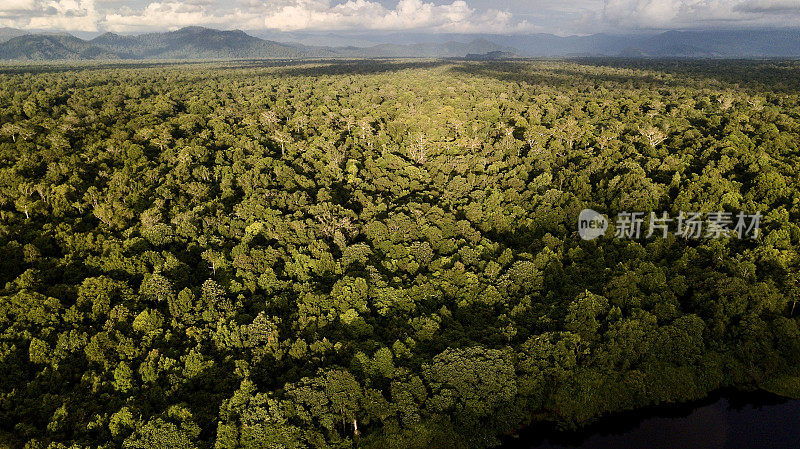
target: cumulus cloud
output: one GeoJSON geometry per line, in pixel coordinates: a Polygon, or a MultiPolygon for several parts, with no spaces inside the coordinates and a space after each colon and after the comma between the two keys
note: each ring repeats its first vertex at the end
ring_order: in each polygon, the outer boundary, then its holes
{"type": "Polygon", "coordinates": [[[0,26],[42,30],[138,32],[176,29],[190,24],[227,29],[298,31],[383,31],[406,30],[459,33],[504,33],[555,32],[561,34],[577,34],[611,30],[642,29],[706,28],[772,26],[800,27],[800,0],[577,0],[570,2],[558,0],[385,0],[0,0],[0,26]]]}
{"type": "Polygon", "coordinates": [[[399,0],[391,5],[384,0],[250,0],[167,0],[136,2],[121,0],[0,0],[0,26],[11,26],[29,29],[55,29],[73,31],[93,31],[98,29],[119,32],[134,32],[173,29],[193,25],[246,29],[272,29],[284,31],[309,30],[416,30],[450,32],[533,32],[538,28],[525,20],[519,20],[509,11],[491,7],[473,8],[464,0],[436,0],[399,0]]]}
{"type": "Polygon", "coordinates": [[[0,4],[0,25],[37,30],[96,31],[100,16],[96,9],[94,0],[3,0],[0,4]]]}
{"type": "Polygon", "coordinates": [[[37,7],[37,2],[34,0],[4,0],[0,5],[0,15],[5,15],[5,14],[29,11],[34,11],[37,7]]]}
{"type": "Polygon", "coordinates": [[[478,30],[485,32],[507,31],[511,29],[533,29],[526,21],[514,21],[512,13],[490,9],[480,13],[461,0],[438,5],[420,0],[401,0],[391,9],[376,1],[362,0],[349,0],[343,3],[333,4],[328,0],[296,0],[273,6],[275,2],[265,2],[263,27],[284,31],[307,30],[403,30],[411,29],[458,32],[472,32],[478,30]]]}
{"type": "Polygon", "coordinates": [[[191,25],[213,25],[218,18],[208,12],[205,5],[193,3],[172,1],[174,2],[155,2],[148,4],[143,10],[134,10],[130,8],[120,8],[118,12],[106,14],[103,20],[103,28],[116,32],[143,31],[161,29],[175,29],[191,25]]]}

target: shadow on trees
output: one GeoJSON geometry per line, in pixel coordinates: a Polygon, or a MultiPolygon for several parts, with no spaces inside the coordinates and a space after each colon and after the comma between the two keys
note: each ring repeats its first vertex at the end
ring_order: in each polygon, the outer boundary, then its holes
{"type": "Polygon", "coordinates": [[[585,66],[569,60],[536,60],[534,61],[512,61],[469,63],[454,66],[450,69],[455,73],[476,76],[490,77],[505,82],[513,82],[531,85],[540,85],[571,89],[584,87],[595,86],[599,83],[629,84],[635,87],[663,88],[683,84],[676,80],[671,80],[652,72],[626,73],[595,67],[585,66]]]}
{"type": "Polygon", "coordinates": [[[450,66],[451,73],[495,78],[501,81],[566,88],[579,88],[609,83],[625,87],[656,89],[674,87],[706,88],[715,87],[740,88],[764,93],[795,92],[800,88],[800,62],[791,60],[665,59],[619,58],[536,59],[475,62],[452,59],[426,59],[371,58],[367,59],[283,59],[158,61],[154,60],[88,61],[58,61],[0,65],[0,75],[72,72],[76,71],[135,70],[170,68],[183,68],[193,70],[223,70],[274,69],[274,74],[289,76],[323,76],[366,75],[450,66]]]}
{"type": "Polygon", "coordinates": [[[741,89],[765,93],[784,91],[796,91],[800,86],[800,62],[784,60],[718,60],[596,58],[578,59],[474,62],[455,65],[449,70],[455,73],[476,76],[490,77],[501,81],[568,89],[594,87],[600,84],[610,84],[616,87],[623,87],[655,89],[670,88],[685,88],[702,89],[710,87],[741,89]]]}
{"type": "Polygon", "coordinates": [[[690,79],[701,82],[710,78],[729,84],[748,89],[773,92],[784,91],[797,91],[800,87],[800,61],[785,59],[771,59],[767,60],[751,59],[675,59],[586,58],[575,61],[587,66],[642,70],[653,70],[690,79]]]}
{"type": "Polygon", "coordinates": [[[367,75],[385,73],[413,69],[429,69],[449,64],[450,62],[443,60],[385,60],[370,59],[366,60],[335,60],[305,61],[301,64],[296,65],[284,65],[279,73],[291,76],[320,76],[343,75],[367,75]]]}
{"type": "Polygon", "coordinates": [[[290,76],[360,75],[368,75],[412,69],[427,69],[451,63],[445,60],[415,60],[386,58],[388,59],[275,59],[214,61],[210,60],[155,61],[139,60],[107,61],[71,61],[35,62],[10,65],[0,65],[0,74],[53,73],[80,71],[123,70],[127,69],[134,70],[168,68],[185,68],[195,70],[207,69],[212,70],[261,69],[276,68],[278,74],[290,76]]]}

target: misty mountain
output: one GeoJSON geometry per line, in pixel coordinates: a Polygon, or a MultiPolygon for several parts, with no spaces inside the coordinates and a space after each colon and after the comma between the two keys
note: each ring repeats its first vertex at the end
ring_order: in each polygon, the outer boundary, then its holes
{"type": "Polygon", "coordinates": [[[492,35],[485,38],[517,49],[518,55],[528,57],[589,56],[658,57],[684,57],[693,58],[726,57],[800,57],[800,31],[788,30],[735,30],[733,31],[670,31],[658,34],[618,35],[598,34],[586,36],[574,36],[562,37],[545,34],[512,36],[492,35]]]}
{"type": "Polygon", "coordinates": [[[267,35],[278,41],[292,41],[310,45],[326,42],[347,42],[349,46],[366,47],[365,55],[386,54],[389,48],[393,56],[433,56],[433,51],[418,51],[422,47],[440,47],[438,56],[466,56],[455,51],[448,51],[448,42],[469,43],[477,41],[493,43],[500,48],[474,48],[467,52],[478,54],[500,51],[512,52],[523,57],[560,57],[583,56],[638,57],[663,58],[667,57],[704,58],[724,57],[733,58],[770,57],[800,57],[800,30],[734,30],[730,31],[670,31],[661,33],[615,34],[598,34],[583,36],[560,36],[544,33],[524,35],[476,34],[428,34],[415,32],[365,33],[350,33],[272,32],[267,35]]]}
{"type": "Polygon", "coordinates": [[[123,36],[112,33],[106,33],[91,40],[92,44],[126,59],[237,59],[260,58],[294,58],[312,56],[313,52],[309,52],[301,46],[285,44],[261,39],[249,35],[239,30],[223,31],[200,27],[186,27],[176,31],[161,33],[150,33],[133,36],[123,36]]]}
{"type": "Polygon", "coordinates": [[[440,43],[433,43],[393,44],[386,43],[364,48],[353,47],[341,48],[330,48],[329,50],[343,56],[360,57],[420,57],[424,58],[447,57],[464,57],[469,54],[483,54],[493,52],[504,52],[513,53],[515,49],[502,46],[482,38],[478,38],[467,42],[448,41],[440,43]]]}
{"type": "Polygon", "coordinates": [[[0,42],[5,42],[15,37],[25,35],[30,33],[19,29],[6,27],[0,27],[0,42]]]}
{"type": "Polygon", "coordinates": [[[104,59],[119,59],[117,55],[102,48],[95,46],[88,42],[70,35],[36,35],[30,34],[12,38],[0,44],[0,59],[31,60],[81,60],[104,59]]]}
{"type": "Polygon", "coordinates": [[[795,57],[800,56],[800,31],[794,30],[770,30],[758,31],[734,30],[732,31],[670,31],[654,37],[642,44],[642,48],[645,52],[652,53],[658,56],[688,49],[704,52],[703,56],[709,55],[735,57],[795,57]]]}
{"type": "Polygon", "coordinates": [[[187,27],[173,32],[151,33],[132,36],[125,36],[108,32],[87,41],[72,36],[28,35],[19,36],[0,44],[0,59],[52,60],[69,59],[246,59],[273,58],[325,58],[378,57],[463,57],[470,53],[511,52],[515,50],[481,38],[476,38],[466,42],[449,41],[433,43],[396,44],[384,43],[365,48],[353,46],[338,47],[280,43],[255,37],[239,30],[223,31],[200,27],[187,27]]]}
{"type": "Polygon", "coordinates": [[[257,37],[239,30],[223,31],[200,27],[187,27],[176,31],[125,36],[107,32],[88,41],[66,34],[28,34],[24,31],[10,28],[0,28],[0,59],[41,60],[114,59],[229,59],[419,57],[479,57],[483,55],[517,55],[521,57],[551,57],[596,56],[660,58],[679,57],[683,58],[800,57],[800,30],[671,31],[658,34],[559,36],[547,34],[511,35],[395,33],[375,34],[356,34],[270,33],[272,38],[295,41],[289,43],[257,37]],[[328,45],[307,45],[299,42],[313,42],[328,45]],[[337,46],[342,43],[364,44],[337,46]]]}

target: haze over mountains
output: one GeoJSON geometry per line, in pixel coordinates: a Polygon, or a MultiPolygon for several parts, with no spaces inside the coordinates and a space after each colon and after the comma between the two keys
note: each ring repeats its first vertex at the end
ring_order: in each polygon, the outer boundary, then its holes
{"type": "Polygon", "coordinates": [[[34,34],[11,28],[0,28],[0,59],[7,60],[210,59],[407,57],[462,57],[480,55],[492,55],[530,57],[605,56],[641,57],[738,58],[783,57],[800,57],[800,31],[792,30],[692,31],[675,31],[645,35],[617,35],[601,34],[563,37],[549,34],[511,35],[448,34],[440,35],[402,33],[379,35],[342,35],[330,34],[278,35],[276,40],[266,39],[237,30],[224,31],[200,27],[187,27],[176,31],[126,36],[108,32],[87,41],[68,34],[34,34]]]}

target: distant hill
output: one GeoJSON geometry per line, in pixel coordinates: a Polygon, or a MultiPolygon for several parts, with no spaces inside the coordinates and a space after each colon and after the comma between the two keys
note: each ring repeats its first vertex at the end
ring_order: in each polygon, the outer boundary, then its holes
{"type": "MultiPolygon", "coordinates": [[[[14,28],[0,28],[0,59],[41,60],[118,59],[247,59],[292,58],[447,57],[476,57],[496,52],[528,57],[608,56],[638,58],[699,58],[800,57],[800,31],[782,30],[698,31],[673,31],[657,34],[567,36],[563,37],[548,34],[508,35],[455,34],[435,35],[393,33],[385,36],[350,35],[338,38],[333,34],[321,36],[299,36],[305,41],[341,43],[362,41],[366,45],[333,46],[286,43],[255,37],[240,30],[224,31],[200,27],[187,27],[176,31],[128,36],[106,33],[88,41],[66,34],[31,34],[14,28]]],[[[298,36],[271,34],[288,39],[298,36]]]]}
{"type": "Polygon", "coordinates": [[[599,34],[584,36],[572,36],[562,37],[545,34],[502,36],[498,35],[485,36],[485,38],[517,49],[520,55],[529,57],[566,56],[576,55],[589,56],[658,57],[680,57],[697,58],[722,57],[800,57],[800,31],[788,30],[736,30],[732,31],[671,31],[658,34],[619,35],[599,34]]]}
{"type": "Polygon", "coordinates": [[[312,56],[314,52],[297,45],[283,44],[253,37],[239,30],[223,31],[200,27],[186,27],[176,31],[163,33],[151,33],[134,36],[122,36],[112,33],[106,33],[90,41],[94,45],[127,59],[222,59],[233,58],[237,59],[278,57],[293,58],[312,56]]]}
{"type": "Polygon", "coordinates": [[[518,57],[515,53],[507,51],[489,51],[491,52],[477,54],[475,53],[471,53],[466,55],[465,59],[470,60],[477,60],[481,61],[492,60],[499,60],[513,58],[518,57]]]}
{"type": "Polygon", "coordinates": [[[648,54],[659,56],[665,55],[708,56],[751,57],[795,57],[800,56],[800,31],[788,30],[767,30],[761,31],[736,30],[732,31],[670,31],[657,35],[642,43],[641,48],[648,54]]]}
{"type": "Polygon", "coordinates": [[[0,44],[0,59],[37,60],[65,60],[118,59],[117,55],[102,48],[95,46],[88,42],[70,35],[22,35],[8,40],[0,44]]]}
{"type": "Polygon", "coordinates": [[[382,44],[366,48],[364,53],[374,56],[401,57],[463,57],[469,54],[483,54],[496,51],[501,52],[506,51],[513,52],[513,49],[498,44],[482,38],[478,38],[466,43],[452,41],[441,43],[421,43],[401,45],[393,44],[382,44]]]}
{"type": "Polygon", "coordinates": [[[4,27],[0,27],[0,42],[6,42],[12,38],[24,35],[29,33],[23,30],[18,29],[14,28],[4,27]]]}
{"type": "Polygon", "coordinates": [[[151,33],[133,36],[124,36],[109,32],[87,41],[70,36],[30,35],[19,36],[0,44],[0,59],[56,60],[64,59],[237,59],[282,58],[396,57],[463,57],[470,53],[486,53],[494,51],[511,51],[515,50],[478,37],[466,43],[453,41],[429,43],[397,44],[381,44],[368,47],[342,47],[308,46],[297,44],[286,44],[258,38],[239,30],[223,31],[200,27],[187,27],[173,32],[151,33]]]}

